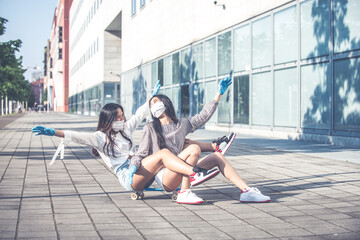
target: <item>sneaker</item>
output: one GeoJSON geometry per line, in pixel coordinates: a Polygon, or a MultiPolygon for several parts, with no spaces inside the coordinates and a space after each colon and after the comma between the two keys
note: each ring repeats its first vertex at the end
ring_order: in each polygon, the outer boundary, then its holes
{"type": "Polygon", "coordinates": [[[219,174],[221,172],[216,168],[217,169],[208,170],[200,168],[199,168],[200,170],[194,168],[194,173],[190,175],[190,183],[192,187],[195,186],[196,186],[206,181],[211,179],[219,174]]]}
{"type": "Polygon", "coordinates": [[[221,137],[216,140],[213,141],[213,143],[216,143],[216,148],[214,152],[219,152],[223,155],[224,155],[233,142],[236,136],[236,134],[234,133],[232,133],[227,136],[225,136],[221,137]]]}
{"type": "Polygon", "coordinates": [[[199,204],[203,203],[203,199],[198,197],[198,196],[189,189],[185,189],[187,190],[180,190],[178,191],[177,200],[176,202],[182,204],[199,204]]]}
{"type": "Polygon", "coordinates": [[[256,203],[270,202],[270,198],[271,197],[263,195],[257,188],[249,188],[240,194],[240,202],[251,203],[251,202],[256,203]]]}

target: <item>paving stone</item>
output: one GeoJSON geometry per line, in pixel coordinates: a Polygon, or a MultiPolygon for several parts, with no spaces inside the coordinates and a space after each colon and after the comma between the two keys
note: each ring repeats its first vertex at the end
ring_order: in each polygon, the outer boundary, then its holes
{"type": "MultiPolygon", "coordinates": [[[[271,203],[257,204],[245,204],[239,202],[240,190],[221,175],[195,188],[194,192],[205,199],[205,203],[200,205],[181,205],[171,200],[171,194],[160,192],[147,192],[144,200],[136,201],[130,200],[130,192],[124,191],[113,172],[107,168],[101,159],[95,159],[91,153],[91,148],[72,143],[66,147],[64,161],[57,160],[53,167],[48,165],[60,141],[59,138],[45,136],[35,137],[29,132],[34,122],[56,128],[65,127],[82,131],[88,131],[96,127],[97,117],[80,116],[68,114],[53,113],[49,114],[33,113],[24,115],[8,125],[8,129],[0,129],[0,176],[3,176],[0,183],[0,239],[14,239],[17,233],[17,239],[184,239],[352,239],[359,239],[360,220],[360,165],[356,163],[341,161],[341,153],[349,149],[321,144],[319,149],[316,144],[258,137],[239,134],[225,156],[244,180],[251,186],[257,187],[272,198],[271,203]],[[336,153],[336,157],[328,158],[332,153],[336,153]]],[[[210,142],[225,133],[201,129],[187,136],[192,139],[210,142]]],[[[141,136],[141,126],[133,135],[135,142],[139,143],[141,136]]],[[[360,159],[360,149],[351,149],[354,159],[360,159]]]]}

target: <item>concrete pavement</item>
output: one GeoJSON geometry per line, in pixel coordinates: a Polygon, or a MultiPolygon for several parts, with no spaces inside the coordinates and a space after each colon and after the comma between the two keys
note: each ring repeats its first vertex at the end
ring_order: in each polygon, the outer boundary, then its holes
{"type": "MultiPolygon", "coordinates": [[[[55,137],[41,136],[33,136],[30,131],[33,126],[38,125],[60,129],[68,129],[82,131],[93,131],[97,123],[97,117],[87,117],[67,114],[34,112],[27,114],[0,128],[0,239],[253,239],[360,239],[360,150],[338,147],[315,143],[263,138],[252,136],[239,135],[226,155],[243,179],[251,186],[257,187],[272,198],[272,202],[261,204],[246,204],[238,202],[240,191],[223,176],[219,176],[192,190],[207,201],[201,205],[179,205],[171,200],[171,195],[161,192],[146,192],[144,200],[131,201],[129,192],[124,191],[113,174],[101,160],[93,157],[90,148],[73,143],[66,147],[64,160],[57,160],[53,166],[49,167],[49,163],[61,139],[55,137]]],[[[227,133],[204,130],[199,130],[189,136],[195,140],[210,141],[227,133]]],[[[141,131],[137,130],[134,135],[135,142],[139,144],[141,131]]]]}

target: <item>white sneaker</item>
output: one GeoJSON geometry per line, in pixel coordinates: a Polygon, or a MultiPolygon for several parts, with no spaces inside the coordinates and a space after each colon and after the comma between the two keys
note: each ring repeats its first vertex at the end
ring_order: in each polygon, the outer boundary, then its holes
{"type": "Polygon", "coordinates": [[[198,196],[189,189],[185,189],[187,190],[179,190],[177,197],[177,201],[175,202],[182,204],[199,204],[203,203],[203,199],[198,197],[198,196]]]}
{"type": "Polygon", "coordinates": [[[271,197],[263,195],[257,188],[249,188],[245,190],[247,191],[241,193],[240,198],[240,202],[252,202],[256,203],[257,201],[258,203],[269,202],[271,197]]]}
{"type": "Polygon", "coordinates": [[[233,142],[236,136],[236,134],[235,133],[231,133],[227,136],[225,136],[218,138],[219,139],[213,141],[213,143],[216,143],[216,148],[214,152],[220,152],[223,156],[229,148],[233,142]]]}

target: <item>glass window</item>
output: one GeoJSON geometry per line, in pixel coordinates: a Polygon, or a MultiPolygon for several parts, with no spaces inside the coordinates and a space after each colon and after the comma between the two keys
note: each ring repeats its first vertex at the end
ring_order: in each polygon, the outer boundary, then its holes
{"type": "Polygon", "coordinates": [[[171,85],[172,81],[171,64],[171,56],[169,56],[164,59],[164,86],[166,86],[171,85]]]}
{"type": "Polygon", "coordinates": [[[269,126],[271,117],[270,113],[272,104],[271,93],[272,92],[271,87],[272,80],[270,72],[263,73],[253,74],[252,79],[252,123],[255,125],[265,125],[269,126]]]}
{"type": "Polygon", "coordinates": [[[193,71],[192,69],[193,79],[195,80],[202,79],[203,77],[203,44],[201,43],[197,45],[196,44],[193,48],[192,61],[192,65],[193,71]]]}
{"type": "Polygon", "coordinates": [[[163,85],[165,84],[163,84],[164,80],[163,82],[164,72],[163,59],[162,59],[158,61],[158,76],[157,80],[160,80],[160,84],[163,85]]]}
{"type": "Polygon", "coordinates": [[[297,68],[291,68],[289,69],[279,70],[274,72],[274,125],[284,127],[297,127],[298,97],[298,93],[297,68]]]}
{"type": "Polygon", "coordinates": [[[144,79],[144,82],[146,90],[152,90],[153,86],[151,85],[152,81],[152,64],[147,64],[141,67],[141,71],[140,73],[144,79]]]}
{"type": "Polygon", "coordinates": [[[178,52],[172,55],[172,76],[173,84],[177,84],[180,83],[180,74],[179,63],[180,65],[179,58],[179,54],[178,52]]]}
{"type": "Polygon", "coordinates": [[[301,3],[301,59],[316,57],[325,55],[329,53],[330,33],[330,26],[329,15],[330,11],[329,4],[330,1],[326,0],[310,0],[301,3]]]}
{"type": "Polygon", "coordinates": [[[173,87],[172,90],[172,98],[171,98],[176,114],[178,118],[180,117],[181,103],[180,96],[181,98],[180,91],[180,87],[173,87]]]}
{"type": "Polygon", "coordinates": [[[218,74],[220,75],[227,74],[230,72],[231,68],[231,33],[229,30],[229,32],[222,34],[218,36],[218,74]]]}
{"type": "Polygon", "coordinates": [[[114,96],[114,89],[115,91],[114,83],[104,83],[104,97],[107,98],[113,98],[114,96]]]}
{"type": "MultiPolygon", "coordinates": [[[[211,81],[205,82],[205,94],[206,102],[203,104],[205,104],[213,99],[217,91],[217,83],[214,79],[214,81],[211,81]]],[[[216,112],[215,112],[208,122],[211,123],[215,123],[216,121],[216,112]]]]}
{"type": "Polygon", "coordinates": [[[353,58],[339,61],[335,61],[334,66],[334,78],[335,82],[334,91],[334,124],[335,130],[345,130],[347,131],[351,130],[360,131],[360,75],[359,71],[360,67],[360,58],[353,58]]]}
{"type": "Polygon", "coordinates": [[[152,76],[151,79],[151,84],[150,88],[152,89],[154,87],[158,80],[158,72],[157,61],[156,61],[151,64],[151,68],[152,72],[151,70],[152,75],[150,76],[152,76]]]}
{"type": "Polygon", "coordinates": [[[214,38],[205,42],[204,44],[205,50],[204,48],[205,73],[205,77],[214,77],[216,74],[216,42],[215,38],[214,38]]]}
{"type": "MultiPolygon", "coordinates": [[[[221,123],[229,123],[231,122],[231,118],[232,104],[231,106],[232,84],[228,89],[222,96],[220,99],[218,107],[218,122],[221,123]]],[[[221,79],[218,80],[221,81],[221,79]]]]}
{"type": "Polygon", "coordinates": [[[189,108],[190,104],[189,99],[189,85],[184,85],[186,86],[181,86],[181,117],[189,117],[189,108]]]}
{"type": "Polygon", "coordinates": [[[239,71],[250,70],[250,51],[251,47],[250,30],[250,24],[243,26],[234,30],[234,70],[235,72],[239,71]]]}
{"type": "Polygon", "coordinates": [[[359,19],[360,7],[360,0],[335,0],[334,9],[334,36],[335,44],[334,48],[335,52],[340,52],[358,49],[360,49],[360,23],[359,19]]]}
{"type": "Polygon", "coordinates": [[[136,12],[136,0],[131,0],[131,15],[134,15],[136,12]]]}
{"type": "Polygon", "coordinates": [[[245,75],[243,76],[238,76],[234,78],[234,123],[245,124],[249,124],[249,75],[245,75]]]}
{"type": "Polygon", "coordinates": [[[270,16],[268,16],[254,22],[252,26],[253,36],[253,40],[252,38],[253,44],[252,48],[253,58],[253,63],[252,61],[253,68],[257,68],[261,67],[268,66],[271,64],[271,20],[270,16]]]}
{"type": "Polygon", "coordinates": [[[301,67],[301,127],[306,128],[329,129],[330,117],[330,79],[329,74],[328,63],[318,64],[305,66],[301,67]]]}
{"type": "Polygon", "coordinates": [[[274,54],[275,64],[283,63],[296,60],[297,58],[297,49],[298,51],[297,44],[297,21],[296,6],[294,6],[281,11],[274,14],[274,54]]]}
{"type": "MultiPolygon", "coordinates": [[[[172,89],[170,88],[165,88],[167,89],[163,89],[163,94],[164,94],[170,98],[171,100],[172,98],[172,89]]],[[[162,89],[161,87],[160,91],[162,89]]]]}
{"type": "Polygon", "coordinates": [[[197,83],[192,85],[192,106],[192,113],[191,111],[192,116],[200,112],[204,105],[205,101],[205,96],[204,87],[202,83],[197,83]]]}
{"type": "Polygon", "coordinates": [[[181,70],[181,82],[183,83],[190,82],[190,49],[188,48],[189,49],[182,50],[181,53],[180,72],[181,70]]]}

